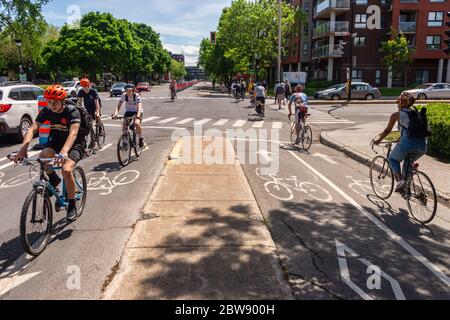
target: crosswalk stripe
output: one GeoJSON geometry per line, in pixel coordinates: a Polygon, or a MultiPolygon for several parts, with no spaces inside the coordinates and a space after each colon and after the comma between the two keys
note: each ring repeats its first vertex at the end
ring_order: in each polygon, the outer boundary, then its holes
{"type": "Polygon", "coordinates": [[[273,129],[281,129],[283,125],[282,122],[274,122],[272,126],[273,129]]]}
{"type": "Polygon", "coordinates": [[[236,121],[233,125],[233,127],[241,127],[246,124],[247,120],[240,120],[236,121]]]}
{"type": "Polygon", "coordinates": [[[254,123],[253,128],[262,128],[264,124],[264,121],[259,121],[261,122],[255,122],[255,125],[254,123]]]}
{"type": "Polygon", "coordinates": [[[176,123],[177,124],[178,124],[182,125],[192,121],[196,119],[194,118],[188,118],[186,119],[185,119],[176,123]]]}
{"type": "Polygon", "coordinates": [[[195,122],[195,125],[200,126],[205,124],[211,121],[211,119],[205,119],[195,122]]]}
{"type": "Polygon", "coordinates": [[[222,119],[220,120],[213,125],[217,126],[222,126],[228,122],[230,120],[228,119],[222,119]]]}
{"type": "Polygon", "coordinates": [[[151,117],[149,118],[145,119],[141,122],[143,123],[145,123],[155,120],[160,119],[160,117],[151,117]]]}
{"type": "Polygon", "coordinates": [[[328,121],[307,121],[307,123],[312,124],[353,124],[356,122],[347,121],[349,122],[344,122],[328,121]]]}
{"type": "Polygon", "coordinates": [[[101,149],[98,151],[102,152],[106,150],[112,146],[114,144],[111,143],[106,145],[101,149]]]}
{"type": "Polygon", "coordinates": [[[161,121],[157,123],[160,124],[165,124],[173,121],[179,118],[175,117],[172,117],[174,118],[169,118],[161,121]]]}

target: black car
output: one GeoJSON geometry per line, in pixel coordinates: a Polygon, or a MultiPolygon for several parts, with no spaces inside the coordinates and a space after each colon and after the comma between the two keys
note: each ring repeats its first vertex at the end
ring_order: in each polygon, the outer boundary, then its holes
{"type": "Polygon", "coordinates": [[[125,92],[125,89],[126,83],[122,82],[118,83],[115,83],[112,87],[110,91],[110,97],[122,96],[125,92]]]}

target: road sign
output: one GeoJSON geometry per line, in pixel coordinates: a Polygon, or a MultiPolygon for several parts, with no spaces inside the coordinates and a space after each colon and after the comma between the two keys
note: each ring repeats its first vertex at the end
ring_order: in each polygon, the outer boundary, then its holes
{"type": "Polygon", "coordinates": [[[283,72],[283,80],[289,80],[289,82],[294,83],[300,83],[305,84],[306,82],[307,73],[305,72],[283,72]]]}

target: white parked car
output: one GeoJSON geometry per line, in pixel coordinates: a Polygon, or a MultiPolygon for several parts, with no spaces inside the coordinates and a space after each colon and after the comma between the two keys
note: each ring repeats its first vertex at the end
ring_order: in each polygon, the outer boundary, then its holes
{"type": "Polygon", "coordinates": [[[0,85],[0,134],[13,134],[16,142],[22,142],[24,136],[32,124],[38,113],[38,96],[42,96],[45,93],[43,89],[30,83],[22,82],[6,82],[1,84],[0,85]]]}
{"type": "Polygon", "coordinates": [[[450,99],[450,84],[446,83],[426,83],[428,84],[423,84],[414,89],[404,91],[412,94],[415,98],[419,100],[436,99],[450,99]]]}

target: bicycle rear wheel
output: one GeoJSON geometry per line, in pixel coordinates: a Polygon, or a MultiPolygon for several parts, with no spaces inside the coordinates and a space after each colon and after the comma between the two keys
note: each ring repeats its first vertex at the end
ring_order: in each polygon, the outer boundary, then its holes
{"type": "Polygon", "coordinates": [[[418,171],[413,173],[406,190],[407,194],[406,199],[409,211],[416,220],[424,224],[430,223],[435,217],[437,209],[437,196],[435,188],[429,177],[423,172],[418,171]]]}
{"type": "Polygon", "coordinates": [[[91,128],[88,135],[86,137],[86,146],[85,151],[87,155],[87,156],[91,156],[93,154],[96,142],[95,139],[95,133],[93,129],[91,128]]]}
{"type": "Polygon", "coordinates": [[[139,145],[139,137],[135,134],[134,133],[133,138],[134,150],[136,158],[139,158],[141,156],[143,148],[142,149],[139,145]]]}
{"type": "Polygon", "coordinates": [[[394,184],[393,171],[387,160],[384,156],[379,155],[375,157],[372,161],[370,168],[370,173],[369,173],[372,189],[376,196],[382,200],[385,200],[391,197],[394,188],[394,184]]]}
{"type": "Polygon", "coordinates": [[[127,134],[123,134],[119,139],[117,147],[117,151],[118,159],[119,163],[123,166],[127,166],[129,164],[131,156],[131,149],[132,147],[131,142],[131,137],[127,134]]]}
{"type": "Polygon", "coordinates": [[[105,129],[103,124],[102,123],[96,125],[96,130],[97,144],[99,149],[101,149],[104,147],[106,140],[106,134],[105,129]]]}
{"type": "Polygon", "coordinates": [[[45,249],[50,239],[52,224],[52,207],[50,199],[45,191],[35,189],[30,192],[25,201],[22,209],[20,221],[20,236],[22,245],[26,253],[36,257],[40,255],[45,249]]]}
{"type": "Polygon", "coordinates": [[[307,151],[309,150],[312,144],[313,140],[313,136],[312,129],[308,126],[306,125],[304,129],[304,135],[302,141],[302,145],[304,150],[307,151]]]}
{"type": "Polygon", "coordinates": [[[78,213],[78,218],[82,215],[85,208],[86,201],[87,197],[87,182],[86,177],[84,171],[81,167],[76,167],[73,173],[75,181],[76,189],[76,197],[75,197],[77,205],[78,213]]]}

